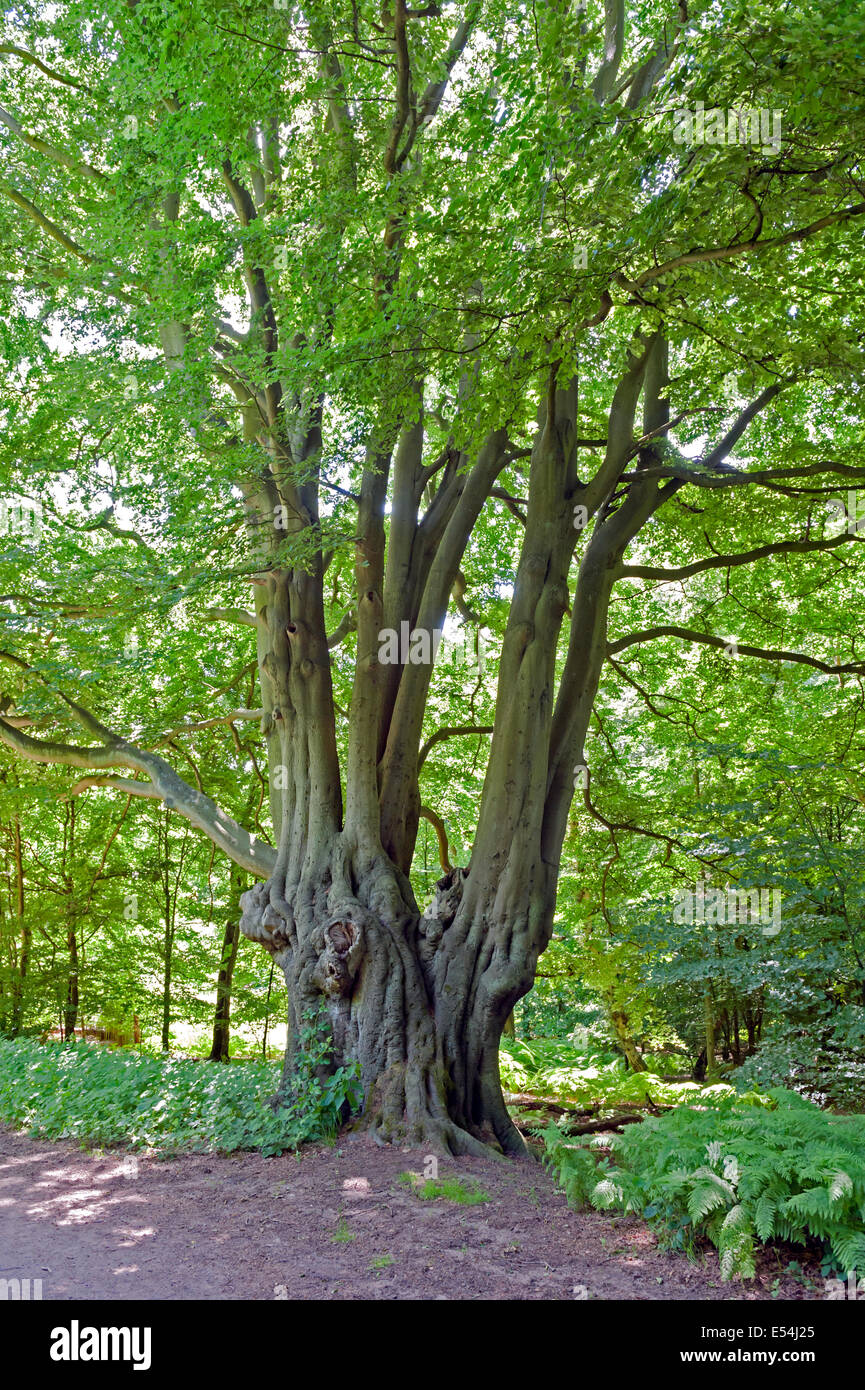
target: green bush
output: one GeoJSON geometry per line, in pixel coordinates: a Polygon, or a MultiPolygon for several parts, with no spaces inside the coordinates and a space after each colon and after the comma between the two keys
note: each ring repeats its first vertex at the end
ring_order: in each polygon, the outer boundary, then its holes
{"type": "Polygon", "coordinates": [[[67,1139],[148,1149],[159,1152],[259,1150],[268,1156],[335,1133],[346,1107],[356,1104],[357,1079],[349,1069],[341,1068],[323,1082],[314,1074],[325,1048],[311,1024],[310,1050],[304,1054],[289,1102],[275,1109],[268,1103],[280,1083],[280,1064],[257,1062],[222,1065],[125,1053],[77,1042],[41,1044],[23,1040],[0,1041],[0,1118],[40,1138],[67,1139]]]}
{"type": "Polygon", "coordinates": [[[545,1130],[546,1162],[553,1168],[571,1203],[634,1212],[660,1225],[669,1244],[692,1253],[698,1238],[707,1237],[720,1252],[722,1278],[753,1276],[755,1243],[776,1239],[804,1245],[812,1238],[823,1245],[825,1274],[865,1268],[865,1116],[832,1116],[793,1093],[779,1088],[767,1093],[772,1109],[727,1101],[703,1108],[682,1107],[663,1116],[647,1118],[619,1135],[598,1137],[588,1147],[569,1141],[555,1124],[545,1130]],[[612,1148],[612,1157],[599,1157],[593,1148],[612,1148]]]}
{"type": "Polygon", "coordinates": [[[776,1024],[764,1039],[755,1055],[747,1059],[731,1078],[738,1087],[783,1085],[819,1105],[841,1110],[862,1111],[865,1107],[865,1010],[861,1006],[849,1005],[841,1009],[836,1008],[831,1028],[822,1020],[811,1026],[793,1027],[789,1020],[776,1024]]]}

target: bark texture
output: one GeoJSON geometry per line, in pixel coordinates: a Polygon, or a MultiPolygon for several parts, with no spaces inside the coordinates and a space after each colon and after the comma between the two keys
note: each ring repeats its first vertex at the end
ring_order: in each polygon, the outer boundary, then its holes
{"type": "MultiPolygon", "coordinates": [[[[502,1099],[498,1071],[498,1046],[502,1029],[516,999],[531,985],[532,968],[522,954],[519,933],[488,930],[488,913],[465,892],[466,875],[459,869],[441,881],[425,914],[419,912],[408,881],[386,856],[355,856],[341,833],[331,842],[326,864],[319,861],[310,877],[303,876],[294,884],[258,884],[245,896],[242,930],[268,948],[283,971],[288,992],[289,1038],[297,1038],[307,1012],[325,998],[332,1029],[335,1062],[358,1061],[365,1095],[361,1122],[377,1139],[427,1145],[446,1153],[483,1152],[487,1146],[514,1153],[523,1152],[523,1142],[511,1122],[502,1099]]],[[[285,1083],[289,1083],[294,1058],[291,1046],[286,1057],[285,1083]]]]}

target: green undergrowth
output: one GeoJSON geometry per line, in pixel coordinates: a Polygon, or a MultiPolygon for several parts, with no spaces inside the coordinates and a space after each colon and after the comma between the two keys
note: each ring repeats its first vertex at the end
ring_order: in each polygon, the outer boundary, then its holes
{"type": "MultiPolygon", "coordinates": [[[[636,1072],[627,1070],[620,1054],[582,1050],[561,1039],[534,1040],[530,1043],[504,1038],[501,1043],[499,1063],[502,1086],[508,1092],[528,1092],[581,1109],[595,1106],[612,1111],[619,1105],[632,1105],[650,1101],[654,1104],[678,1104],[731,1097],[737,1094],[731,1085],[719,1084],[708,1087],[692,1081],[668,1081],[652,1071],[636,1072]]],[[[753,1099],[757,1093],[749,1093],[748,1098],[753,1099]]]]}
{"type": "Polygon", "coordinates": [[[0,1040],[0,1119],[41,1138],[73,1140],[83,1144],[119,1145],[161,1153],[260,1150],[265,1156],[295,1149],[304,1142],[329,1138],[337,1131],[344,1105],[356,1103],[354,1076],[343,1068],[323,1082],[312,1071],[324,1055],[324,1044],[316,1039],[311,1026],[309,1050],[289,1102],[275,1110],[268,1103],[280,1084],[281,1070],[279,1063],[252,1062],[224,1065],[127,1053],[78,1042],[41,1044],[23,1040],[0,1040]]]}
{"type": "Polygon", "coordinates": [[[722,1278],[753,1277],[758,1246],[778,1240],[804,1246],[814,1241],[822,1248],[824,1275],[865,1269],[865,1116],[833,1116],[786,1089],[770,1089],[760,1106],[727,1099],[680,1108],[636,1122],[620,1134],[604,1134],[582,1144],[568,1138],[561,1127],[551,1123],[544,1132],[545,1158],[573,1205],[636,1213],[658,1227],[665,1243],[693,1255],[699,1239],[707,1239],[719,1250],[722,1278]]]}

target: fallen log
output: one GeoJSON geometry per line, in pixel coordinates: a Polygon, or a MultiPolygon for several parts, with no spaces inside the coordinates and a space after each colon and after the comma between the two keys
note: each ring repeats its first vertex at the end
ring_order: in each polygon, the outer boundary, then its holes
{"type": "MultiPolygon", "coordinates": [[[[502,1092],[506,1105],[528,1109],[549,1109],[561,1114],[584,1115],[591,1116],[608,1107],[599,1102],[588,1105],[574,1105],[528,1093],[516,1093],[502,1092]]],[[[617,1105],[618,1111],[646,1111],[653,1113],[677,1108],[673,1103],[657,1102],[648,1098],[642,1101],[620,1101],[617,1105]]]]}
{"type": "Polygon", "coordinates": [[[518,1106],[524,1109],[549,1109],[561,1114],[570,1113],[586,1113],[565,1105],[559,1102],[529,1094],[504,1092],[503,1097],[507,1105],[518,1106]]]}
{"type": "MultiPolygon", "coordinates": [[[[597,1133],[620,1128],[624,1124],[637,1122],[649,1115],[676,1109],[673,1104],[659,1104],[652,1102],[621,1102],[618,1109],[611,1115],[599,1118],[597,1113],[602,1107],[600,1103],[587,1107],[575,1107],[526,1093],[512,1093],[504,1092],[505,1103],[521,1111],[548,1111],[551,1118],[558,1117],[566,1120],[566,1131],[569,1136],[597,1133]]],[[[513,1118],[519,1128],[529,1129],[528,1117],[519,1113],[513,1118]]]]}

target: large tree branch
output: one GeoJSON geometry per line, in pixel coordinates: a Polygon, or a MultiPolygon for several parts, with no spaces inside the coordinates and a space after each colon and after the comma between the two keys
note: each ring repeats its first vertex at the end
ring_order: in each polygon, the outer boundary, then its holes
{"type": "Polygon", "coordinates": [[[857,541],[865,541],[865,537],[845,533],[835,537],[823,540],[801,540],[780,542],[755,548],[750,551],[709,557],[675,569],[667,569],[648,566],[621,566],[618,572],[620,577],[674,582],[687,579],[699,573],[714,569],[727,569],[750,564],[773,555],[831,550],[841,545],[857,541]]]}
{"type": "MultiPolygon", "coordinates": [[[[262,266],[254,264],[244,242],[243,255],[243,275],[246,284],[251,313],[258,319],[258,327],[263,336],[266,353],[271,356],[278,347],[276,321],[270,292],[262,266]]],[[[252,197],[235,173],[230,160],[226,156],[221,167],[221,174],[239,222],[243,228],[248,228],[259,216],[252,197]]],[[[275,385],[265,387],[265,394],[274,412],[278,403],[278,395],[274,395],[275,385]]]]}
{"type": "Polygon", "coordinates": [[[636,69],[626,82],[621,83],[611,99],[618,97],[624,90],[629,89],[625,104],[631,111],[646,100],[667,70],[672,66],[678,52],[681,36],[688,19],[686,0],[679,0],[676,17],[672,22],[672,41],[668,38],[666,22],[663,34],[650,57],[636,69]]]}
{"type": "MultiPolygon", "coordinates": [[[[698,460],[690,461],[684,458],[669,440],[664,440],[660,446],[669,461],[657,467],[647,466],[647,459],[643,459],[640,470],[629,478],[652,479],[667,476],[674,480],[658,497],[661,503],[678,491],[684,483],[689,482],[708,487],[722,487],[733,478],[750,476],[725,462],[727,456],[744,433],[750,423],[784,388],[788,381],[774,382],[764,389],[756,399],[743,409],[719,443],[706,455],[698,460]]],[[[656,447],[654,451],[656,457],[660,449],[656,447]]]]}
{"type": "Polygon", "coordinates": [[[615,277],[616,283],[633,292],[639,292],[644,286],[681,267],[732,259],[753,251],[764,251],[803,241],[820,231],[844,221],[865,214],[865,200],[826,215],[802,228],[795,229],[774,237],[760,239],[753,238],[726,246],[696,249],[679,255],[646,270],[633,281],[620,274],[615,277]]]}
{"type": "Polygon", "coordinates": [[[383,160],[384,171],[391,179],[400,167],[397,154],[400,138],[411,113],[411,72],[406,28],[407,24],[405,0],[395,0],[393,38],[396,55],[397,75],[396,107],[383,160]]]}
{"type": "MultiPolygon", "coordinates": [[[[631,633],[608,644],[607,655],[614,655],[633,645],[656,640],[665,636],[673,636],[689,642],[709,645],[721,650],[730,650],[731,640],[675,625],[659,625],[654,627],[631,633]]],[[[734,642],[735,650],[738,654],[766,660],[803,664],[827,674],[865,674],[865,662],[841,663],[828,663],[801,653],[796,653],[783,650],[758,648],[734,642]]]]}
{"type": "Polygon", "coordinates": [[[453,867],[450,861],[447,830],[441,817],[431,808],[427,804],[422,804],[419,809],[419,815],[428,820],[433,827],[437,837],[440,862],[444,874],[452,873],[453,867]]]}
{"type": "Polygon", "coordinates": [[[647,366],[652,358],[660,335],[655,333],[651,338],[643,340],[643,350],[639,355],[629,354],[627,369],[616,386],[609,413],[606,450],[603,462],[589,482],[574,494],[576,501],[585,507],[589,517],[607,500],[629,458],[634,443],[634,420],[647,366]]]}
{"type": "Polygon", "coordinates": [[[331,650],[340,645],[347,635],[357,629],[357,614],[353,611],[348,611],[343,616],[337,626],[327,637],[327,646],[331,650]]]}
{"type": "Polygon", "coordinates": [[[256,628],[258,620],[254,614],[238,607],[230,607],[228,608],[210,608],[205,610],[203,614],[204,619],[209,622],[227,622],[256,628]]]}
{"type": "Polygon", "coordinates": [[[599,103],[605,102],[615,82],[619,69],[624,48],[625,10],[624,0],[605,0],[604,6],[605,12],[604,54],[602,64],[593,82],[593,95],[599,103]]]}
{"type": "MultiPolygon", "coordinates": [[[[715,488],[734,486],[756,485],[791,494],[797,490],[780,486],[781,480],[832,475],[854,482],[861,482],[865,477],[865,467],[825,461],[809,465],[747,471],[728,465],[718,465],[715,473],[704,472],[702,460],[689,461],[680,456],[661,465],[646,468],[640,476],[650,478],[665,477],[702,487],[715,488]]],[[[799,490],[818,495],[833,491],[832,487],[799,490]]]]}
{"type": "MultiPolygon", "coordinates": [[[[445,94],[454,67],[461,56],[477,23],[481,10],[481,0],[470,0],[464,19],[455,32],[441,63],[441,73],[429,83],[416,109],[412,114],[411,128],[402,148],[395,157],[395,168],[399,169],[403,167],[413,147],[417,135],[434,120],[445,94]]],[[[408,17],[417,17],[417,12],[406,11],[408,17]]]]}
{"type": "MultiPolygon", "coordinates": [[[[573,768],[582,764],[584,743],[606,655],[608,607],[618,565],[628,545],[658,506],[660,495],[657,482],[638,473],[619,507],[607,506],[595,527],[582,559],[573,603],[568,651],[556,699],[550,738],[542,843],[543,858],[554,868],[559,862],[573,791],[573,768]]],[[[650,415],[659,405],[650,393],[646,406],[650,415]]],[[[630,408],[632,421],[635,403],[630,408]]]]}
{"type": "Polygon", "coordinates": [[[0,47],[0,54],[7,54],[12,55],[29,65],[34,66],[53,81],[86,93],[93,96],[93,89],[86,84],[78,80],[70,78],[44,63],[37,55],[14,44],[2,43],[0,47]]]}
{"type": "MultiPolygon", "coordinates": [[[[90,267],[100,270],[100,262],[87,252],[23,194],[4,182],[0,182],[0,193],[16,206],[43,232],[69,253],[90,267]]],[[[114,297],[134,307],[138,307],[138,301],[112,282],[99,287],[114,297]]],[[[131,283],[137,283],[133,277],[121,277],[120,273],[112,267],[106,267],[102,272],[109,282],[125,278],[131,283]]]]}
{"type": "MultiPolygon", "coordinates": [[[[199,829],[234,861],[255,875],[266,879],[272,871],[276,861],[275,850],[253,837],[210,798],[184,781],[165,760],[151,752],[147,752],[113,735],[111,744],[90,748],[32,738],[0,717],[0,741],[29,761],[44,764],[59,764],[84,769],[121,767],[142,773],[150,779],[151,792],[131,791],[128,779],[110,779],[104,783],[90,780],[89,785],[116,786],[132,795],[151,795],[199,829]]],[[[104,734],[109,733],[94,717],[64,697],[81,721],[104,734]]]]}
{"type": "Polygon", "coordinates": [[[723,463],[750,423],[784,388],[786,382],[775,382],[766,387],[755,400],[742,410],[734,423],[721,440],[702,461],[704,467],[711,470],[723,463]]]}
{"type": "Polygon", "coordinates": [[[122,791],[129,796],[154,800],[161,800],[160,794],[151,782],[141,782],[128,778],[110,775],[94,775],[78,779],[64,795],[70,799],[92,788],[108,788],[122,791]]]}
{"type": "Polygon", "coordinates": [[[419,111],[419,126],[423,127],[431,122],[439,109],[454,67],[462,55],[480,16],[481,8],[481,0],[470,0],[463,20],[455,32],[442,61],[442,70],[439,76],[429,83],[420,104],[419,111]]]}
{"type": "MultiPolygon", "coordinates": [[[[401,670],[400,680],[380,767],[381,791],[382,841],[399,860],[407,860],[413,814],[417,782],[417,765],[415,753],[420,739],[426,697],[432,673],[432,665],[407,663],[401,670]]],[[[449,599],[466,545],[495,480],[504,465],[507,442],[507,430],[499,429],[487,436],[468,475],[436,549],[423,590],[418,612],[417,627],[431,634],[442,627],[449,599]]]]}
{"type": "Polygon", "coordinates": [[[251,709],[239,708],[227,714],[204,720],[196,721],[179,725],[163,733],[153,742],[152,746],[167,742],[179,735],[242,722],[260,721],[264,716],[263,708],[251,709]]]}
{"type": "Polygon", "coordinates": [[[13,133],[20,141],[44,156],[56,164],[78,173],[90,180],[103,184],[107,182],[106,176],[89,163],[79,161],[24,128],[13,114],[0,106],[0,123],[13,133]]]}

